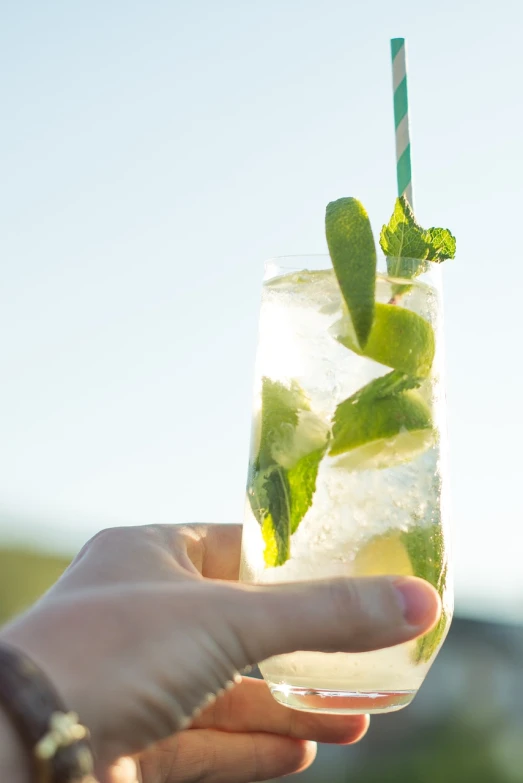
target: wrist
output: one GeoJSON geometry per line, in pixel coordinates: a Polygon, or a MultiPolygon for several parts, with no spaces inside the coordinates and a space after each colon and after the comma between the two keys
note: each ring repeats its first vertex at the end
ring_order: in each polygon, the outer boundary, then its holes
{"type": "Polygon", "coordinates": [[[79,716],[79,720],[88,727],[91,737],[91,744],[97,761],[107,761],[101,745],[105,745],[98,729],[97,718],[96,700],[85,682],[85,670],[89,671],[90,662],[87,657],[82,657],[72,644],[68,645],[67,633],[59,633],[66,628],[71,637],[76,617],[71,615],[63,605],[50,603],[47,606],[40,604],[39,611],[31,611],[0,630],[0,648],[4,644],[17,649],[29,657],[45,674],[65,705],[67,711],[73,711],[79,716]]]}
{"type": "Polygon", "coordinates": [[[9,718],[0,706],[0,780],[12,783],[30,783],[30,766],[25,751],[16,731],[9,718]]]}
{"type": "Polygon", "coordinates": [[[95,783],[92,773],[93,767],[93,758],[89,743],[89,732],[78,720],[78,716],[73,712],[69,712],[53,683],[35,661],[21,648],[8,643],[0,636],[0,780],[8,779],[11,783],[29,783],[33,780],[61,783],[72,782],[95,783]]]}

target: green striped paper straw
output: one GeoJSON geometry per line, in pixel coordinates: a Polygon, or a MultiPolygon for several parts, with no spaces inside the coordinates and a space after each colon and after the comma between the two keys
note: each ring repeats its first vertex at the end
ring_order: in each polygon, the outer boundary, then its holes
{"type": "Polygon", "coordinates": [[[413,207],[410,141],[409,124],[405,42],[405,38],[393,38],[391,42],[391,49],[393,80],[394,113],[396,148],[396,161],[398,192],[399,196],[405,196],[409,204],[413,207]]]}

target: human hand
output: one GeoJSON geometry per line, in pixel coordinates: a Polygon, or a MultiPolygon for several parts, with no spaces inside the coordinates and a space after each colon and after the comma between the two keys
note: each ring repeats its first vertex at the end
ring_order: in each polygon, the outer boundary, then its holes
{"type": "Polygon", "coordinates": [[[266,779],[305,768],[315,756],[310,740],[345,743],[355,741],[364,734],[368,720],[362,716],[316,716],[290,710],[274,702],[264,683],[248,678],[227,693],[243,668],[273,655],[299,650],[360,651],[395,645],[429,630],[438,617],[439,600],[434,590],[422,580],[398,578],[337,579],[311,583],[259,586],[234,584],[238,576],[241,533],[239,525],[122,527],[100,533],[85,546],[66,573],[32,610],[3,630],[0,639],[19,647],[46,671],[67,703],[90,729],[101,778],[108,783],[133,783],[141,774],[143,783],[236,782],[266,779]]]}

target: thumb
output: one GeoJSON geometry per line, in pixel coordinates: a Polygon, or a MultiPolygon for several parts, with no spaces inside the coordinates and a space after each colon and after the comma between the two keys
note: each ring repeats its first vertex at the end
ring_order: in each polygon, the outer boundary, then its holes
{"type": "Polygon", "coordinates": [[[414,577],[371,577],[352,579],[340,578],[309,583],[293,583],[265,586],[238,586],[237,600],[228,603],[231,613],[228,619],[235,632],[246,665],[253,664],[272,656],[301,650],[331,652],[362,652],[393,646],[412,639],[430,630],[436,624],[441,612],[441,603],[437,592],[429,583],[414,577]]]}

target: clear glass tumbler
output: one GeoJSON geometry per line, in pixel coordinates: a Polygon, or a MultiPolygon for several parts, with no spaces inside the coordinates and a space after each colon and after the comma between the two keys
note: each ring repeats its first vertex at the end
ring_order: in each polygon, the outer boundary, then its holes
{"type": "Polygon", "coordinates": [[[420,639],[382,650],[362,653],[297,652],[265,660],[259,667],[276,700],[296,709],[334,713],[377,713],[397,710],[410,703],[422,683],[449,629],[453,607],[449,560],[445,407],[440,269],[435,265],[414,280],[400,280],[379,272],[376,279],[377,325],[384,333],[376,343],[387,346],[383,357],[377,347],[372,358],[357,353],[350,333],[351,327],[329,256],[305,256],[271,259],[265,266],[255,377],[254,413],[242,550],[241,580],[258,583],[311,580],[335,576],[414,575],[429,580],[440,592],[444,612],[437,627],[420,639]],[[390,397],[367,393],[402,376],[402,370],[420,377],[416,387],[390,397]],[[344,420],[350,447],[343,454],[332,454],[336,436],[336,419],[343,401],[349,417],[344,420]],[[391,419],[403,417],[399,431],[390,432],[391,419]]]}

